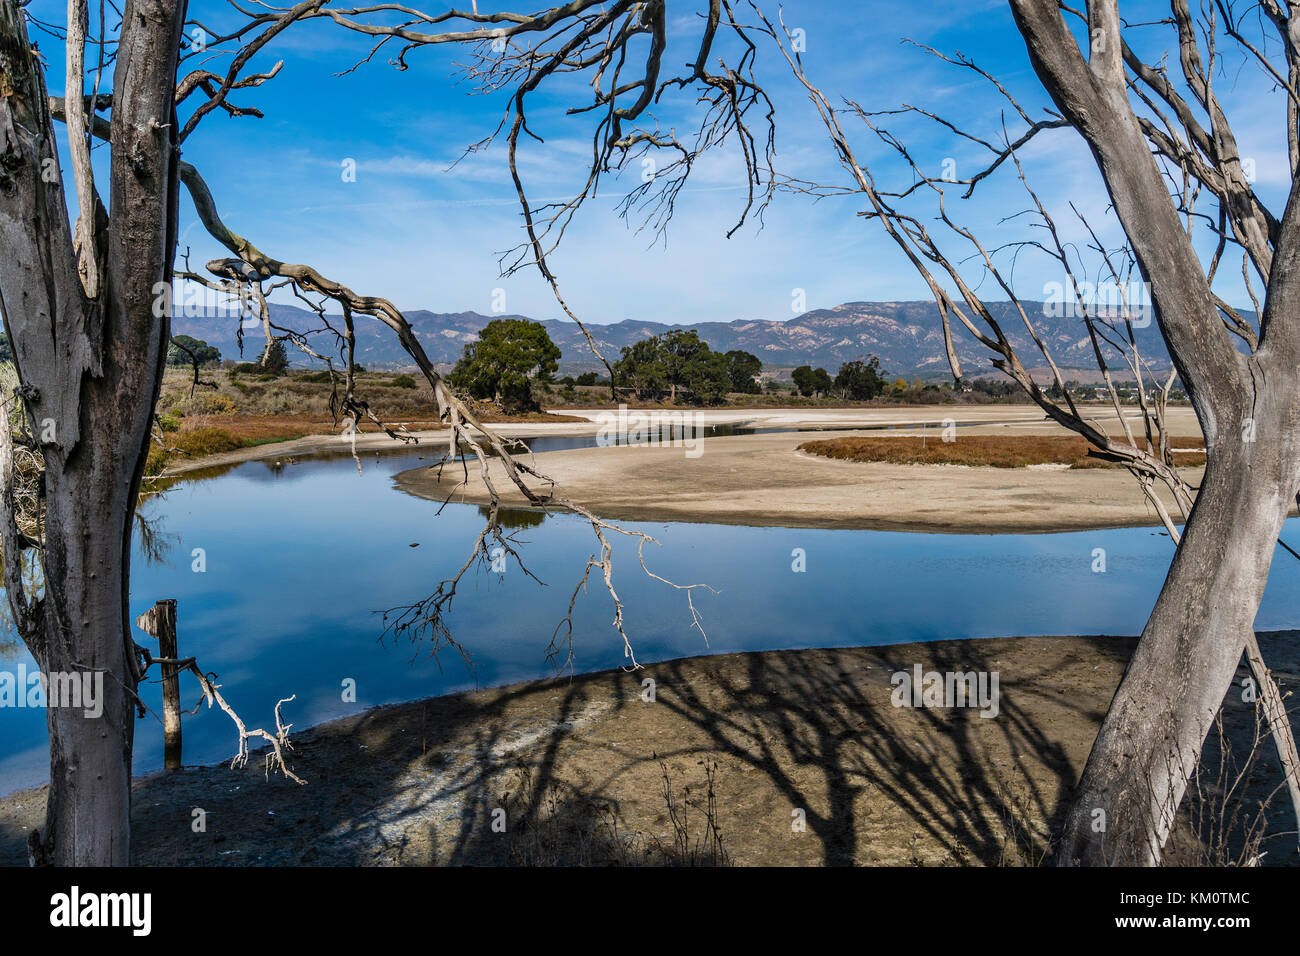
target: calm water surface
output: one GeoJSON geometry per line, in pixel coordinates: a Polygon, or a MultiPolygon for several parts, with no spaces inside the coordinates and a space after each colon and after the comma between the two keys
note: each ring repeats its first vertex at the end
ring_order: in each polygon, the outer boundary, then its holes
{"type": "MultiPolygon", "coordinates": [[[[504,575],[483,573],[463,579],[451,620],[454,634],[473,654],[473,670],[453,651],[437,659],[408,642],[380,642],[383,609],[418,601],[463,563],[483,519],[475,505],[439,505],[395,489],[391,476],[438,454],[426,446],[362,460],[364,473],[349,456],[246,463],[214,477],[187,480],[143,505],[142,514],[153,530],[153,555],[136,543],[131,608],[133,618],[162,597],[178,599],[180,650],[219,675],[224,694],[251,726],[272,726],[275,700],[297,694],[284,714],[298,729],[370,706],[555,674],[545,650],[595,542],[589,526],[572,516],[515,515],[526,562],[546,587],[528,579],[512,563],[504,575]],[[357,703],[342,702],[342,683],[356,680],[357,703]],[[204,549],[206,572],[192,571],[194,549],[204,549]]],[[[633,544],[616,544],[616,585],[625,601],[629,633],[642,662],[708,653],[1020,635],[1138,633],[1150,611],[1173,553],[1169,539],[1155,528],[1038,535],[953,535],[664,523],[623,523],[657,537],[663,546],[646,548],[651,569],[679,583],[709,583],[719,594],[696,592],[709,643],[694,629],[684,597],[640,573],[633,544]],[[1106,574],[1092,573],[1094,548],[1106,549],[1106,574]],[[806,554],[806,572],[791,570],[796,548],[806,554]]],[[[0,793],[43,782],[47,764],[44,713],[0,708],[0,793]]],[[[575,671],[613,668],[624,662],[607,593],[594,580],[575,614],[575,671]]],[[[1300,627],[1300,562],[1280,553],[1256,624],[1261,630],[1300,627]]],[[[232,727],[223,713],[205,711],[184,720],[185,761],[202,765],[230,758],[232,727]]],[[[136,771],[147,774],[162,764],[161,726],[151,715],[137,723],[136,771]]],[[[34,665],[23,649],[0,638],[0,670],[34,665]]],[[[532,440],[535,451],[590,445],[592,438],[532,440]]],[[[160,688],[151,682],[142,694],[152,709],[160,708],[160,688]]],[[[187,708],[198,695],[192,679],[181,679],[187,708]]],[[[1300,538],[1293,520],[1285,533],[1300,538]]]]}

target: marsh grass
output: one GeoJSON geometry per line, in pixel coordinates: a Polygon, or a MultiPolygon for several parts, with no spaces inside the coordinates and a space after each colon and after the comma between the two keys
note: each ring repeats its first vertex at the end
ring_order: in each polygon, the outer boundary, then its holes
{"type": "MultiPolygon", "coordinates": [[[[1033,436],[961,435],[954,441],[945,441],[938,435],[931,437],[910,436],[868,437],[845,437],[804,442],[797,447],[808,453],[839,460],[901,464],[941,464],[1009,468],[1037,465],[1063,465],[1076,469],[1122,467],[1118,464],[1090,456],[1090,444],[1079,436],[1033,436]]],[[[1192,466],[1204,464],[1203,442],[1198,438],[1172,438],[1177,464],[1192,466]]]]}

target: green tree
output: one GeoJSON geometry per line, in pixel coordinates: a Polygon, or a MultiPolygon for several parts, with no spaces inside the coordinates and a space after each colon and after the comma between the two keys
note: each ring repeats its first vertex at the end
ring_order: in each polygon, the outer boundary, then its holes
{"type": "Polygon", "coordinates": [[[168,351],[167,364],[174,366],[191,365],[191,354],[200,365],[219,362],[221,358],[221,352],[215,347],[210,345],[205,341],[196,339],[187,335],[181,334],[173,336],[168,351]]]}
{"type": "Polygon", "coordinates": [[[879,358],[872,355],[869,361],[855,360],[842,365],[834,381],[834,389],[844,397],[853,400],[869,400],[881,395],[887,386],[879,371],[879,358]]]}
{"type": "Polygon", "coordinates": [[[716,384],[715,377],[718,369],[712,358],[713,354],[707,343],[701,339],[696,331],[671,330],[658,337],[661,354],[670,393],[670,402],[676,402],[678,388],[689,388],[694,391],[697,384],[712,392],[716,384]]]}
{"type": "Polygon", "coordinates": [[[792,375],[795,385],[802,396],[808,397],[829,392],[833,385],[831,378],[825,369],[819,368],[815,370],[809,366],[805,365],[794,369],[792,375]]]}
{"type": "Polygon", "coordinates": [[[727,369],[732,391],[748,394],[756,394],[760,392],[760,386],[757,379],[762,367],[760,359],[751,353],[741,350],[732,350],[725,353],[727,369]]]}
{"type": "Polygon", "coordinates": [[[465,346],[464,353],[449,377],[451,384],[478,399],[490,399],[510,415],[540,409],[532,393],[533,379],[545,380],[556,370],[561,351],[552,341],[541,323],[523,319],[498,319],[490,322],[480,331],[478,340],[465,346]]]}
{"type": "Polygon", "coordinates": [[[616,381],[621,385],[635,389],[639,396],[656,396],[668,388],[668,376],[659,336],[639,340],[622,349],[620,359],[614,364],[613,369],[616,381]]]}
{"type": "Polygon", "coordinates": [[[283,341],[277,339],[273,341],[258,364],[262,370],[278,376],[284,374],[288,368],[289,363],[286,350],[283,341]]]}
{"type": "Polygon", "coordinates": [[[688,391],[695,402],[712,404],[722,401],[731,388],[728,359],[724,354],[713,351],[699,336],[696,331],[672,330],[661,335],[640,340],[622,349],[621,357],[614,366],[616,377],[621,384],[636,389],[639,395],[653,397],[667,391],[672,402],[676,402],[679,389],[688,391]]]}
{"type": "Polygon", "coordinates": [[[729,362],[723,353],[709,351],[706,346],[705,354],[698,356],[687,370],[685,384],[696,402],[706,404],[717,404],[723,402],[732,387],[732,380],[729,373],[729,362]]]}

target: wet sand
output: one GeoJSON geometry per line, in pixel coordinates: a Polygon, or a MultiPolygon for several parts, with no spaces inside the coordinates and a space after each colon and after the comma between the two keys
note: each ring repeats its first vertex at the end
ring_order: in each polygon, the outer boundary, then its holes
{"type": "MultiPolygon", "coordinates": [[[[558,483],[559,493],[607,519],[631,521],[690,521],[729,524],[966,533],[1031,533],[1158,525],[1160,520],[1131,475],[1124,469],[1069,469],[1052,466],[1006,468],[849,462],[807,454],[796,447],[810,438],[808,432],[702,439],[695,458],[689,448],[665,446],[623,446],[547,452],[536,456],[535,467],[558,483]]],[[[481,504],[491,500],[486,486],[475,468],[466,477],[462,469],[419,467],[395,475],[397,488],[423,498],[481,504]]],[[[488,471],[506,506],[525,507],[529,504],[495,460],[488,471]]],[[[1198,482],[1202,469],[1185,469],[1188,480],[1198,482]]],[[[1173,510],[1172,497],[1165,495],[1166,506],[1173,510]]],[[[871,432],[836,432],[842,436],[871,432]]]]}

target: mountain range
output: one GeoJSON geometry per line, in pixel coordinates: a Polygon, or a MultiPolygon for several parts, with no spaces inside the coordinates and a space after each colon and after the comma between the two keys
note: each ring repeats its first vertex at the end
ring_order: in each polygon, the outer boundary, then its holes
{"type": "MultiPolygon", "coordinates": [[[[613,362],[625,345],[673,329],[694,329],[715,350],[741,349],[757,355],[768,369],[808,365],[834,372],[845,362],[875,355],[890,377],[950,378],[937,307],[932,301],[856,302],[808,312],[785,321],[759,320],[714,321],[680,324],[628,320],[587,326],[602,353],[613,362]]],[[[483,326],[495,318],[527,318],[519,315],[483,315],[475,312],[441,313],[418,310],[404,313],[430,358],[441,366],[454,363],[483,326]]],[[[1025,308],[1056,363],[1063,370],[1097,371],[1091,342],[1081,317],[1056,315],[1041,303],[1025,303],[1025,308]]],[[[356,316],[357,361],[369,368],[401,368],[413,365],[390,330],[371,317],[356,316]]],[[[542,324],[561,351],[560,375],[602,369],[575,322],[543,319],[542,324]]],[[[220,348],[224,358],[239,358],[235,318],[178,314],[173,318],[173,334],[187,334],[220,348]]],[[[1029,368],[1045,365],[1013,303],[988,303],[988,308],[1029,368]]],[[[999,374],[989,364],[990,353],[954,319],[954,336],[965,375],[999,374]]],[[[1158,330],[1152,325],[1134,331],[1139,349],[1153,369],[1168,369],[1171,363],[1158,330]]],[[[284,304],[271,304],[272,322],[296,329],[320,328],[320,320],[307,310],[284,304]]],[[[244,361],[255,361],[263,335],[259,327],[244,329],[244,361]]],[[[330,338],[318,334],[312,339],[318,352],[338,353],[330,338]]],[[[296,350],[289,351],[295,365],[307,364],[296,350]]],[[[1116,353],[1108,348],[1107,362],[1115,363],[1116,353]]],[[[1121,363],[1116,377],[1128,377],[1121,363]]]]}

